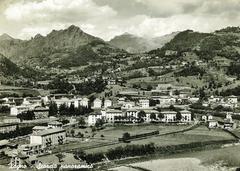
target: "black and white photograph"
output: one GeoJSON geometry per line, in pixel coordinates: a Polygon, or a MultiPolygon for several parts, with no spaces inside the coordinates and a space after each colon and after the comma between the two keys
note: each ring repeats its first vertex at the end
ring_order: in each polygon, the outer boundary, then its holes
{"type": "Polygon", "coordinates": [[[240,0],[0,0],[0,171],[141,171],[240,171],[240,0]]]}

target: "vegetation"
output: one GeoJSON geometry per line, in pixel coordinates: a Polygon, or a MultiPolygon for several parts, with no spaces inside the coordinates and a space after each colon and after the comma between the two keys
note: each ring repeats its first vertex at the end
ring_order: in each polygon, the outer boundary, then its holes
{"type": "Polygon", "coordinates": [[[33,111],[26,111],[28,112],[23,112],[17,115],[17,119],[18,117],[21,121],[24,120],[34,120],[35,119],[35,115],[33,111]]]}
{"type": "Polygon", "coordinates": [[[21,136],[27,135],[31,133],[32,133],[32,128],[34,127],[30,126],[32,127],[20,127],[18,125],[15,131],[13,131],[6,133],[0,133],[0,140],[13,138],[21,136]]]}

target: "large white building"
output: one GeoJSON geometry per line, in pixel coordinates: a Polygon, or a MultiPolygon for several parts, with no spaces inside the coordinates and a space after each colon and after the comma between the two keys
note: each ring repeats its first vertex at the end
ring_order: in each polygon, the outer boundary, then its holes
{"type": "Polygon", "coordinates": [[[116,115],[117,116],[124,116],[124,114],[121,110],[110,109],[101,111],[102,113],[102,115],[106,122],[113,123],[114,123],[116,115]]]}
{"type": "Polygon", "coordinates": [[[33,133],[30,137],[30,144],[37,144],[42,145],[43,148],[50,147],[54,145],[57,145],[64,144],[66,140],[66,131],[63,129],[59,128],[55,128],[53,129],[48,129],[41,131],[33,133]]]}

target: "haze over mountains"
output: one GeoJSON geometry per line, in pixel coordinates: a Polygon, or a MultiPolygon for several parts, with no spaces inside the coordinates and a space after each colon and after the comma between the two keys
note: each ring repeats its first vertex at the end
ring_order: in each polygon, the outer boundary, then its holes
{"type": "Polygon", "coordinates": [[[163,47],[166,43],[173,39],[178,33],[179,32],[175,32],[173,33],[159,37],[151,38],[140,37],[127,33],[121,34],[123,35],[116,36],[108,42],[110,43],[110,44],[114,46],[125,50],[130,53],[138,53],[147,52],[151,50],[163,47]]]}

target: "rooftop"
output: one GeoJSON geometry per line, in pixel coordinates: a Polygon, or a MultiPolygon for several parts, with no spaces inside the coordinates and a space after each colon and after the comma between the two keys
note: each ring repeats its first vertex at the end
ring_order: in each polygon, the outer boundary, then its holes
{"type": "Polygon", "coordinates": [[[63,132],[65,132],[65,130],[60,128],[56,128],[52,129],[48,129],[38,132],[32,134],[32,135],[37,136],[44,136],[58,133],[63,132]]]}

